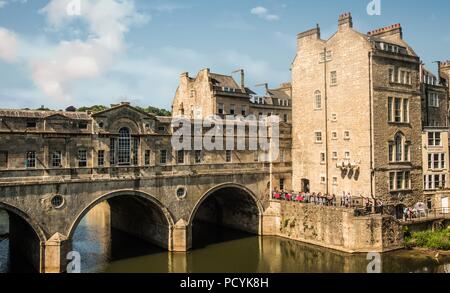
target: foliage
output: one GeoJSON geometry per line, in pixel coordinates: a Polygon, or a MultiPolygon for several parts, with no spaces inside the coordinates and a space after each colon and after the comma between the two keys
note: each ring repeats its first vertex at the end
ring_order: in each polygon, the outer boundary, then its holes
{"type": "Polygon", "coordinates": [[[109,108],[103,105],[93,105],[95,106],[87,107],[82,107],[77,109],[78,112],[89,112],[87,111],[94,113],[100,112],[105,110],[109,108]]]}
{"type": "Polygon", "coordinates": [[[409,230],[405,230],[405,243],[408,248],[417,247],[442,250],[450,250],[450,229],[445,229],[437,231],[428,231],[414,232],[410,233],[409,230]]]}
{"type": "Polygon", "coordinates": [[[157,108],[155,107],[149,106],[145,108],[137,107],[138,108],[147,113],[153,114],[157,116],[171,116],[171,112],[164,109],[157,108]]]}

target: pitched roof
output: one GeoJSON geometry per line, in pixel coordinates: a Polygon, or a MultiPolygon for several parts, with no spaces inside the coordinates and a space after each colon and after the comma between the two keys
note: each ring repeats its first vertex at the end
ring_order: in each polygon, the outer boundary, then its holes
{"type": "Polygon", "coordinates": [[[172,121],[172,117],[166,116],[158,116],[156,117],[159,122],[164,123],[170,124],[172,121]]]}
{"type": "Polygon", "coordinates": [[[61,116],[73,120],[90,120],[91,118],[89,114],[85,112],[73,112],[53,111],[31,110],[4,109],[0,109],[0,117],[20,118],[39,119],[44,119],[49,118],[55,116],[61,116]]]}
{"type": "Polygon", "coordinates": [[[156,118],[156,115],[149,113],[146,112],[138,108],[132,106],[128,103],[120,103],[122,104],[114,105],[112,107],[96,113],[91,116],[95,117],[100,116],[111,111],[113,111],[122,108],[129,108],[142,114],[147,116],[151,118],[156,118]]]}
{"type": "Polygon", "coordinates": [[[232,76],[222,75],[214,73],[210,73],[209,75],[214,86],[223,87],[234,89],[240,89],[240,87],[233,78],[232,76]]]}
{"type": "Polygon", "coordinates": [[[269,96],[270,94],[272,98],[282,100],[287,100],[291,99],[290,90],[290,88],[286,87],[279,87],[281,88],[274,89],[270,89],[268,90],[269,96]]]}

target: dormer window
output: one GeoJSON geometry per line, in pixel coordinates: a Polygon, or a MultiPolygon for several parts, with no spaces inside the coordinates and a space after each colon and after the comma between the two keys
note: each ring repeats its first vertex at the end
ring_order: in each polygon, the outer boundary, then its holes
{"type": "Polygon", "coordinates": [[[237,90],[227,87],[222,87],[222,91],[227,92],[234,92],[237,90]]]}
{"type": "Polygon", "coordinates": [[[394,53],[398,53],[396,54],[402,53],[406,54],[406,48],[396,45],[382,42],[380,44],[379,42],[380,49],[384,51],[394,53]]]}

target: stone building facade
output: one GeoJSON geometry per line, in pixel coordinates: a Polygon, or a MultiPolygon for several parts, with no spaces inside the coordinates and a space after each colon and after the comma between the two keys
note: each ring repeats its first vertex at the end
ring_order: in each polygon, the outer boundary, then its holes
{"type": "Polygon", "coordinates": [[[426,201],[429,208],[440,207],[444,207],[443,202],[447,196],[440,193],[448,188],[449,168],[449,136],[448,113],[448,89],[447,82],[442,74],[438,77],[433,74],[422,65],[421,78],[422,104],[422,118],[423,132],[422,136],[423,154],[424,194],[427,198],[426,201]]]}
{"type": "MultiPolygon", "coordinates": [[[[354,29],[351,13],[343,13],[338,19],[338,31],[327,40],[321,39],[319,27],[299,34],[297,54],[292,67],[293,113],[302,113],[301,118],[293,121],[293,185],[295,190],[308,190],[339,195],[348,194],[381,199],[384,204],[396,205],[399,211],[404,206],[412,206],[416,203],[426,201],[423,191],[424,186],[422,170],[423,160],[423,138],[429,130],[423,123],[424,115],[429,112],[427,123],[433,119],[444,139],[448,133],[447,117],[448,103],[446,96],[442,96],[441,102],[432,109],[422,104],[425,87],[422,81],[422,65],[419,57],[403,38],[402,27],[398,24],[379,29],[363,34],[354,29]]],[[[440,150],[445,153],[445,160],[448,161],[448,149],[445,142],[440,150]]],[[[443,86],[439,85],[435,87],[441,94],[443,86]]]]}
{"type": "Polygon", "coordinates": [[[181,74],[179,88],[178,86],[172,106],[173,116],[185,116],[191,118],[203,118],[215,115],[220,116],[224,116],[228,115],[235,116],[241,115],[242,116],[254,115],[258,118],[264,116],[278,115],[283,122],[290,123],[292,118],[292,91],[290,83],[284,83],[279,88],[269,89],[268,84],[265,84],[265,95],[259,96],[245,85],[245,75],[244,70],[239,70],[241,77],[240,84],[237,83],[232,76],[213,73],[208,69],[204,69],[199,72],[195,78],[190,77],[188,73],[181,74]]]}
{"type": "MultiPolygon", "coordinates": [[[[19,176],[25,180],[38,176],[70,176],[74,172],[78,173],[91,172],[98,176],[109,174],[110,168],[129,168],[130,177],[134,174],[133,169],[158,166],[184,166],[226,164],[264,163],[264,151],[242,150],[226,150],[195,150],[175,151],[171,142],[173,131],[171,117],[159,117],[143,112],[127,103],[122,103],[104,111],[93,114],[88,113],[14,110],[0,110],[0,163],[1,181],[16,180],[19,176]]],[[[290,163],[290,130],[290,124],[281,123],[280,132],[280,147],[282,155],[277,158],[277,162],[290,163]]],[[[248,126],[244,138],[245,146],[249,145],[248,126]]],[[[205,126],[203,134],[211,129],[205,126]]],[[[286,175],[286,184],[291,180],[286,175]]],[[[238,139],[236,131],[235,136],[236,144],[238,139]]]]}

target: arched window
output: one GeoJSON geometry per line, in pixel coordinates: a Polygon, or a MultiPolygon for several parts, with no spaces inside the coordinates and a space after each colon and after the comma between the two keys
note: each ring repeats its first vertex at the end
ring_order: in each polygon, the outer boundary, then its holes
{"type": "Polygon", "coordinates": [[[400,133],[398,133],[395,137],[393,143],[392,141],[389,145],[389,161],[392,162],[409,162],[410,160],[410,146],[407,142],[404,136],[400,133]]]}
{"type": "Polygon", "coordinates": [[[403,161],[403,142],[404,144],[403,138],[401,134],[397,134],[395,138],[395,158],[396,162],[399,162],[403,161]]]}
{"type": "Polygon", "coordinates": [[[316,92],[315,90],[314,97],[314,108],[317,109],[322,109],[322,98],[321,93],[318,89],[316,92]]]}
{"type": "Polygon", "coordinates": [[[127,128],[121,128],[119,132],[118,153],[118,161],[119,165],[129,165],[131,162],[131,133],[129,129],[127,128]]]}

